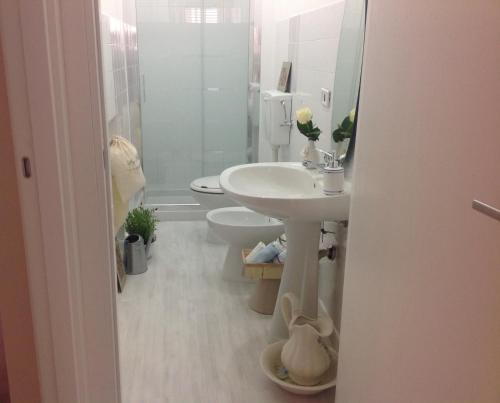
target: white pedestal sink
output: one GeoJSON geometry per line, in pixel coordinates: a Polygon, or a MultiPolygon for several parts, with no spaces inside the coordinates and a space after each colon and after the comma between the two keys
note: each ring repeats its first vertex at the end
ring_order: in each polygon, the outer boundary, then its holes
{"type": "MultiPolygon", "coordinates": [[[[350,199],[350,184],[346,182],[345,190],[342,194],[326,196],[322,190],[322,175],[316,170],[305,169],[300,163],[256,163],[232,167],[224,171],[220,177],[220,184],[227,195],[244,206],[266,215],[285,220],[287,243],[287,257],[279,291],[278,302],[284,293],[293,291],[300,299],[303,313],[311,318],[316,318],[318,311],[318,250],[321,222],[326,220],[331,221],[340,221],[348,219],[350,199]]],[[[270,341],[288,338],[288,331],[277,303],[275,309],[271,326],[270,341]]]]}

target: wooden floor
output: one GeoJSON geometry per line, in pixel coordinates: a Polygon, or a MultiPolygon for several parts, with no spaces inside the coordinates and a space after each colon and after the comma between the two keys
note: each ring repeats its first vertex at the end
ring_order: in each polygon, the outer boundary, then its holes
{"type": "Polygon", "coordinates": [[[118,316],[123,403],[225,403],[334,402],[334,389],[311,398],[296,396],[283,391],[269,381],[260,371],[259,356],[266,344],[266,335],[269,319],[250,310],[247,306],[247,300],[253,285],[242,283],[227,283],[221,279],[221,269],[226,250],[224,245],[209,244],[205,241],[206,223],[199,221],[187,222],[163,222],[159,224],[158,240],[153,247],[153,255],[146,273],[136,276],[128,276],[124,292],[118,296],[118,316]]]}

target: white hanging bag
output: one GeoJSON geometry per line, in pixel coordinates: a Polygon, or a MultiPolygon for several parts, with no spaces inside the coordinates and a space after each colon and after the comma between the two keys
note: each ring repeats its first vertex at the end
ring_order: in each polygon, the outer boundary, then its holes
{"type": "Polygon", "coordinates": [[[144,187],[146,182],[142,169],[140,160],[136,148],[126,139],[120,136],[114,136],[111,141],[110,146],[110,152],[111,172],[120,197],[123,202],[127,202],[134,194],[144,187]]]}

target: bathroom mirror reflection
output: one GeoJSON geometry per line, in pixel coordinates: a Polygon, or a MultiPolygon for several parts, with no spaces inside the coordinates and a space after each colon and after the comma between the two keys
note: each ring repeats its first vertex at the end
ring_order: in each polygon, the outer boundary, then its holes
{"type": "Polygon", "coordinates": [[[348,169],[353,155],[357,122],[356,110],[358,101],[363,52],[365,23],[366,0],[351,0],[346,2],[341,34],[337,54],[337,61],[335,74],[332,119],[332,133],[333,149],[337,150],[337,155],[341,156],[347,153],[345,164],[348,169]]]}

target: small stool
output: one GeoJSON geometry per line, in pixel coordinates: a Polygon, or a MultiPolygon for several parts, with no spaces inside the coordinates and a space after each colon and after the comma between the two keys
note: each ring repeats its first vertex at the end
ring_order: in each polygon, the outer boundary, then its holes
{"type": "Polygon", "coordinates": [[[257,264],[251,263],[246,263],[246,256],[250,253],[251,249],[244,249],[242,252],[242,257],[244,264],[245,277],[257,280],[255,288],[248,302],[249,307],[256,312],[266,315],[272,315],[274,311],[280,284],[280,281],[284,265],[279,263],[261,263],[257,264]]]}

